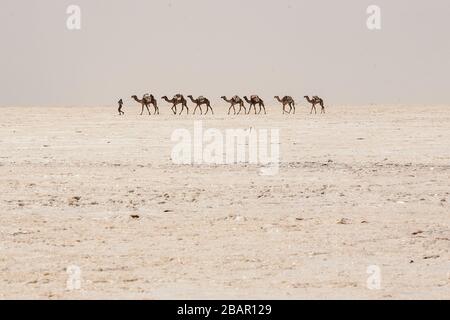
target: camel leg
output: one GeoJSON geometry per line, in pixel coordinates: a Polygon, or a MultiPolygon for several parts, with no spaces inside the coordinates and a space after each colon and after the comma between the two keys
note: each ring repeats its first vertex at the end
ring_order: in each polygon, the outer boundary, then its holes
{"type": "Polygon", "coordinates": [[[172,109],[173,114],[176,115],[177,112],[175,104],[171,109],[172,109]]]}
{"type": "Polygon", "coordinates": [[[296,112],[295,105],[293,105],[290,107],[294,110],[293,111],[294,116],[296,112]]]}
{"type": "Polygon", "coordinates": [[[188,105],[182,104],[182,109],[180,113],[180,116],[182,114],[184,109],[186,108],[186,112],[188,116],[189,114],[189,108],[186,106],[188,105]]]}
{"type": "Polygon", "coordinates": [[[150,109],[148,105],[146,105],[146,108],[149,114],[150,116],[151,114],[150,109]]]}
{"type": "Polygon", "coordinates": [[[203,113],[202,109],[200,105],[197,105],[194,111],[194,116],[198,107],[199,108],[202,116],[203,114],[203,113]]]}
{"type": "Polygon", "coordinates": [[[144,110],[144,106],[142,103],[142,109],[140,114],[142,117],[144,110]]]}
{"type": "Polygon", "coordinates": [[[205,115],[207,115],[209,111],[210,109],[212,113],[213,116],[214,114],[214,112],[210,104],[206,104],[207,108],[205,115]]]}
{"type": "MultiPolygon", "coordinates": [[[[259,107],[261,108],[262,107],[264,111],[265,116],[267,114],[264,104],[263,104],[259,107]]],[[[260,111],[261,113],[261,110],[260,111]]]]}

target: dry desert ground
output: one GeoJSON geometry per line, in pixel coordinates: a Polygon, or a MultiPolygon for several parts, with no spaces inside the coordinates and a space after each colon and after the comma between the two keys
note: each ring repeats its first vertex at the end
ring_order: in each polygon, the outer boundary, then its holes
{"type": "Polygon", "coordinates": [[[216,107],[216,116],[172,116],[167,106],[161,106],[162,115],[158,117],[138,116],[138,106],[125,107],[126,116],[119,118],[114,107],[46,108],[3,107],[0,116],[0,299],[169,299],[251,298],[256,299],[373,299],[450,299],[450,107],[385,106],[333,106],[326,115],[311,116],[306,105],[297,108],[297,115],[284,116],[274,102],[267,116],[226,116],[227,106],[216,107]],[[280,129],[280,163],[278,175],[261,175],[258,166],[244,163],[228,165],[178,165],[171,162],[172,133],[179,128],[193,129],[194,121],[202,119],[204,127],[225,130],[231,128],[280,129]],[[75,288],[69,285],[74,277],[71,265],[79,269],[75,288]],[[368,286],[373,277],[376,272],[377,287],[368,286]]]}

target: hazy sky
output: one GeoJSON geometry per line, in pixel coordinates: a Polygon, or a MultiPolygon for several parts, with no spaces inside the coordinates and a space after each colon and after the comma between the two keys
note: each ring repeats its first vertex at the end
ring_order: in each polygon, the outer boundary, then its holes
{"type": "Polygon", "coordinates": [[[131,94],[155,93],[158,97],[179,93],[209,96],[216,103],[221,95],[246,94],[257,93],[271,102],[274,95],[288,94],[298,99],[307,94],[317,94],[326,98],[330,104],[450,104],[450,0],[326,0],[50,0],[0,0],[0,106],[13,105],[114,105],[120,96],[129,104],[131,94]],[[72,4],[80,5],[82,12],[82,30],[70,32],[66,27],[66,8],[72,4]],[[379,5],[382,10],[382,30],[372,32],[366,27],[367,7],[372,4],[379,5]]]}

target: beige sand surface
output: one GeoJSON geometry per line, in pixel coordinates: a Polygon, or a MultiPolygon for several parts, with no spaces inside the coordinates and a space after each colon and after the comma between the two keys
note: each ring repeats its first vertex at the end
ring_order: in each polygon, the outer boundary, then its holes
{"type": "Polygon", "coordinates": [[[280,128],[281,165],[279,175],[262,177],[254,165],[181,166],[171,163],[171,134],[177,127],[192,130],[195,116],[170,117],[167,105],[161,106],[163,115],[159,117],[139,117],[137,106],[125,107],[126,117],[117,117],[115,108],[1,108],[0,123],[0,299],[19,298],[69,299],[120,298],[156,299],[171,298],[279,298],[296,299],[325,298],[439,298],[450,299],[450,107],[332,107],[326,116],[310,116],[305,105],[296,116],[282,116],[274,103],[267,116],[226,117],[226,106],[216,107],[217,116],[203,117],[205,128],[280,128]],[[72,265],[79,266],[81,271],[81,290],[68,291],[66,268],[72,265]],[[381,272],[381,290],[369,290],[367,267],[377,265],[381,272]]]}

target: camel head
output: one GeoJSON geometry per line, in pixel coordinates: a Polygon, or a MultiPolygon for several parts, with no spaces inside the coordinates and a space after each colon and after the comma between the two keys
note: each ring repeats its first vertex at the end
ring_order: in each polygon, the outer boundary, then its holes
{"type": "Polygon", "coordinates": [[[225,96],[221,96],[221,100],[222,99],[226,100],[227,98],[225,96]]]}
{"type": "Polygon", "coordinates": [[[136,101],[136,102],[140,103],[143,101],[140,99],[135,95],[134,95],[130,97],[136,101]]]}
{"type": "Polygon", "coordinates": [[[163,97],[160,98],[163,99],[165,100],[168,99],[167,96],[163,96],[163,97]]]}

